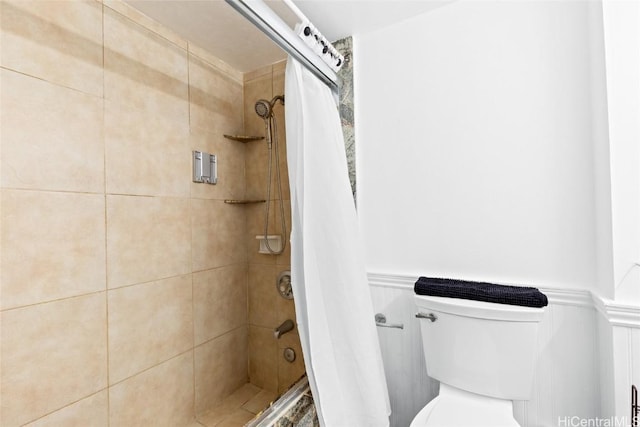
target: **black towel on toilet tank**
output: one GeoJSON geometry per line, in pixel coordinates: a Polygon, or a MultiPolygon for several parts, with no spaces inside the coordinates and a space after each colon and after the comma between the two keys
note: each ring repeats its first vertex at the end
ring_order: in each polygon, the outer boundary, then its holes
{"type": "Polygon", "coordinates": [[[511,286],[488,283],[439,278],[434,278],[420,277],[416,282],[414,288],[415,293],[419,295],[467,299],[487,302],[540,308],[548,305],[548,301],[546,295],[541,292],[536,288],[530,287],[511,286]]]}

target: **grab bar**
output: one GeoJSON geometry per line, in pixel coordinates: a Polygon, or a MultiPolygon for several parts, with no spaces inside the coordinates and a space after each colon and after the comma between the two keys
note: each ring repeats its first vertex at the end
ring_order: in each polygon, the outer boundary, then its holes
{"type": "Polygon", "coordinates": [[[428,319],[432,322],[434,322],[437,320],[437,316],[435,314],[431,313],[426,314],[421,312],[417,312],[419,313],[416,313],[415,317],[421,319],[428,319]]]}
{"type": "Polygon", "coordinates": [[[393,324],[391,323],[387,324],[386,322],[387,320],[385,315],[381,313],[377,313],[376,315],[375,313],[375,318],[376,326],[380,327],[393,328],[404,329],[404,325],[402,324],[393,324]]]}

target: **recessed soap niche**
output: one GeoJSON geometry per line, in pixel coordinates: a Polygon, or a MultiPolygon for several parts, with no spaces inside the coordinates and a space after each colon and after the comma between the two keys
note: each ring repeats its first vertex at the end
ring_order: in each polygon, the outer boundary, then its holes
{"type": "Polygon", "coordinates": [[[258,235],[255,240],[259,240],[259,248],[258,252],[261,254],[273,255],[272,251],[273,252],[280,252],[282,249],[282,235],[258,235]],[[268,241],[268,246],[266,245],[268,241]],[[271,250],[270,252],[269,247],[271,250]]]}

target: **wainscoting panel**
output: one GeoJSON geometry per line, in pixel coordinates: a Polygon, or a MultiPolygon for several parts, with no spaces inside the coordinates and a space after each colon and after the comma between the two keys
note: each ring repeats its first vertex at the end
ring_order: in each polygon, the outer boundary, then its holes
{"type": "Polygon", "coordinates": [[[594,296],[593,301],[598,313],[599,342],[601,362],[601,404],[603,417],[615,417],[619,420],[625,418],[628,424],[631,414],[631,385],[640,386],[640,308],[633,305],[627,305],[594,296]]]}
{"type": "Polygon", "coordinates": [[[633,384],[640,390],[640,329],[633,329],[632,332],[631,361],[632,360],[631,372],[631,376],[633,380],[633,384]]]}
{"type": "Polygon", "coordinates": [[[613,330],[607,318],[598,312],[597,320],[598,332],[600,367],[600,392],[601,396],[600,400],[601,414],[604,417],[612,417],[615,413],[614,373],[613,344],[613,330]]]}
{"type": "MultiPolygon", "coordinates": [[[[557,426],[560,418],[576,416],[583,418],[594,418],[600,413],[600,392],[596,317],[589,292],[554,290],[542,289],[551,299],[540,327],[539,352],[531,400],[524,402],[514,402],[514,416],[523,427],[542,427],[557,426]]],[[[404,329],[378,328],[392,408],[391,427],[407,427],[416,413],[438,394],[438,382],[427,377],[419,325],[414,317],[413,287],[416,277],[395,275],[369,274],[373,304],[376,311],[385,314],[388,323],[404,323],[404,329]]]]}

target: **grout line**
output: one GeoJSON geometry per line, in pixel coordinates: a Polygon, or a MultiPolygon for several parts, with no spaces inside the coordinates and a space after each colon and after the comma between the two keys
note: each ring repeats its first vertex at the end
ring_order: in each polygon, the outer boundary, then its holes
{"type": "Polygon", "coordinates": [[[20,75],[38,80],[52,85],[57,87],[66,89],[71,90],[78,93],[92,97],[102,99],[103,96],[76,88],[52,81],[42,77],[34,75],[2,65],[0,69],[15,73],[20,75]]]}
{"type": "Polygon", "coordinates": [[[247,325],[242,324],[242,325],[234,327],[212,338],[206,340],[199,344],[195,344],[194,350],[205,345],[209,344],[213,341],[223,337],[237,331],[242,328],[247,327],[249,326],[247,325]]]}
{"type": "MultiPolygon", "coordinates": [[[[191,135],[192,117],[192,111],[191,94],[192,90],[191,79],[191,56],[193,56],[189,48],[191,44],[187,43],[187,56],[186,60],[187,70],[187,96],[188,118],[188,122],[187,124],[189,128],[189,135],[191,135]]],[[[193,191],[190,192],[193,193],[193,191]]]]}
{"type": "Polygon", "coordinates": [[[246,307],[245,326],[247,330],[246,340],[245,345],[245,349],[247,357],[246,370],[246,375],[247,381],[250,381],[250,353],[249,349],[250,339],[250,325],[249,321],[250,317],[250,299],[249,276],[249,263],[247,262],[245,269],[245,275],[246,297],[246,307]]]}
{"type": "Polygon", "coordinates": [[[76,298],[80,298],[99,294],[103,292],[107,293],[105,288],[101,290],[99,290],[71,296],[62,297],[51,300],[44,301],[13,307],[7,308],[0,311],[3,313],[37,306],[52,303],[59,302],[76,298]]]}
{"type": "Polygon", "coordinates": [[[110,426],[111,422],[110,382],[111,376],[110,372],[109,333],[109,277],[108,268],[109,264],[108,253],[108,220],[107,215],[108,211],[107,188],[107,158],[106,117],[106,87],[105,64],[105,5],[101,2],[102,46],[102,87],[103,85],[102,98],[103,111],[102,122],[103,130],[102,134],[103,144],[103,167],[104,215],[104,234],[105,256],[105,296],[106,318],[105,337],[106,353],[107,397],[107,426],[110,426]]]}
{"type": "Polygon", "coordinates": [[[78,195],[84,195],[103,196],[105,193],[101,192],[81,191],[67,190],[43,189],[37,188],[24,188],[7,186],[2,188],[4,190],[17,192],[18,191],[32,192],[49,193],[56,193],[78,195]]]}
{"type": "MultiPolygon", "coordinates": [[[[108,4],[103,4],[103,8],[106,7],[112,12],[141,28],[145,31],[157,37],[162,39],[173,46],[175,48],[182,50],[186,50],[184,47],[172,40],[166,36],[154,30],[137,18],[133,18],[122,12],[114,8],[108,4]]],[[[129,5],[124,1],[120,1],[123,3],[135,10],[135,11],[151,21],[158,24],[167,29],[167,27],[159,23],[155,19],[151,18],[137,9],[129,5]]],[[[177,34],[172,32],[175,37],[187,42],[187,41],[183,39],[177,34]]]]}
{"type": "Polygon", "coordinates": [[[107,288],[108,293],[109,292],[141,285],[148,285],[153,283],[167,280],[177,278],[183,277],[192,274],[187,272],[159,278],[135,283],[128,284],[112,287],[107,288]]]}
{"type": "Polygon", "coordinates": [[[193,381],[193,391],[192,400],[193,404],[192,411],[193,417],[196,418],[197,414],[196,407],[197,409],[196,400],[196,382],[197,378],[196,371],[195,346],[196,335],[195,334],[196,325],[195,318],[195,313],[194,290],[194,285],[193,274],[191,274],[191,285],[192,299],[191,297],[192,305],[192,347],[191,345],[192,351],[193,381]]]}
{"type": "Polygon", "coordinates": [[[102,392],[107,392],[108,397],[108,384],[107,387],[98,390],[83,397],[47,413],[20,425],[27,425],[36,422],[45,418],[53,414],[63,410],[86,399],[90,398],[102,392]]]}
{"type": "Polygon", "coordinates": [[[135,373],[128,376],[114,383],[109,385],[109,388],[116,386],[151,370],[180,357],[181,357],[188,353],[193,351],[193,349],[187,349],[168,358],[160,361],[155,364],[135,373]]]}

